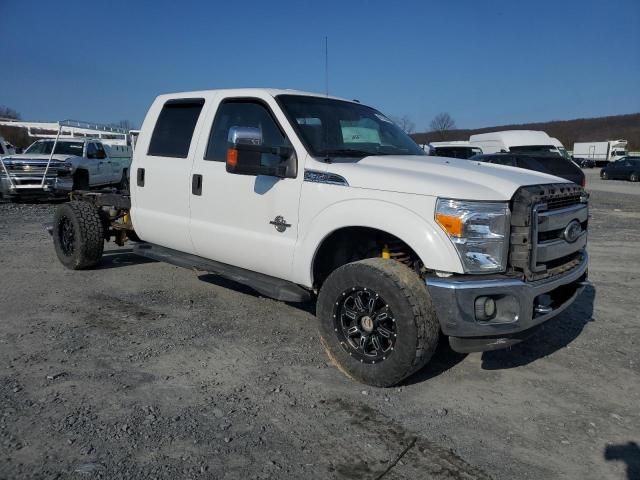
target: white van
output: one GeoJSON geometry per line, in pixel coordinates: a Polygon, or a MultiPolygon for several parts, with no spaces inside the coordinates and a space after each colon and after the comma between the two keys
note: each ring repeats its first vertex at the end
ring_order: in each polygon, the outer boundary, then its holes
{"type": "Polygon", "coordinates": [[[481,148],[484,154],[504,152],[525,152],[529,153],[533,152],[540,153],[548,152],[559,153],[558,149],[549,135],[542,131],[524,130],[509,130],[471,135],[469,141],[471,145],[481,148]]]}

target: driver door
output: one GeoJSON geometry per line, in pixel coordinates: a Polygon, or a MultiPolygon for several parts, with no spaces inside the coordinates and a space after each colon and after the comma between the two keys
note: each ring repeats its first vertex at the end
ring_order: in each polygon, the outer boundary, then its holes
{"type": "MultiPolygon", "coordinates": [[[[281,125],[287,123],[274,101],[270,106],[268,98],[227,98],[210,112],[211,131],[201,137],[192,172],[192,186],[190,205],[191,217],[190,230],[194,248],[199,256],[280,278],[289,278],[292,267],[293,256],[298,230],[298,208],[303,176],[301,171],[293,178],[279,178],[261,175],[257,176],[227,173],[225,164],[229,141],[229,132],[232,127],[248,127],[261,132],[262,146],[276,146],[291,145],[281,125]]],[[[280,162],[275,155],[263,154],[262,163],[280,162]]]]}
{"type": "Polygon", "coordinates": [[[98,158],[99,157],[98,150],[94,142],[88,142],[86,148],[86,157],[88,161],[87,164],[89,172],[89,185],[92,186],[107,183],[104,173],[105,173],[106,160],[98,158]]]}

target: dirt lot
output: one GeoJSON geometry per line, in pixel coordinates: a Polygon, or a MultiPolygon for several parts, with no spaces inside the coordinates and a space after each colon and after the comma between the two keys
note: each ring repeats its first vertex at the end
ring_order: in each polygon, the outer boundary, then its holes
{"type": "Polygon", "coordinates": [[[350,381],[329,364],[318,341],[312,305],[289,305],[260,297],[244,287],[210,276],[143,260],[111,245],[100,270],[69,272],[58,263],[42,223],[49,222],[54,206],[0,204],[0,479],[37,478],[218,478],[509,479],[574,478],[607,479],[640,478],[640,371],[638,301],[640,286],[640,185],[609,181],[603,186],[593,170],[587,173],[593,190],[590,246],[592,287],[585,291],[574,306],[525,343],[506,351],[462,356],[441,347],[433,363],[396,389],[373,389],[350,381]]]}

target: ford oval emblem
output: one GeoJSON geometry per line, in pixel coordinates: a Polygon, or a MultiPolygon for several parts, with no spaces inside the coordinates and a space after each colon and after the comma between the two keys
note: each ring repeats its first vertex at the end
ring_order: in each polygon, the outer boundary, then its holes
{"type": "Polygon", "coordinates": [[[572,220],[567,226],[564,230],[563,237],[567,242],[572,243],[576,241],[580,236],[582,232],[582,228],[580,222],[577,220],[572,220]]]}

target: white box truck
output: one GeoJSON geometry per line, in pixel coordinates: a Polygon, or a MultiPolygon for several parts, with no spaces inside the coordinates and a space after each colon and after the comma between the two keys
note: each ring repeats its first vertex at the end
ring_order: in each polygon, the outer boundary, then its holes
{"type": "Polygon", "coordinates": [[[589,159],[595,162],[599,166],[605,165],[628,155],[627,148],[628,141],[624,140],[608,140],[610,141],[590,142],[584,142],[574,143],[573,148],[573,155],[574,159],[579,160],[589,159]]]}

